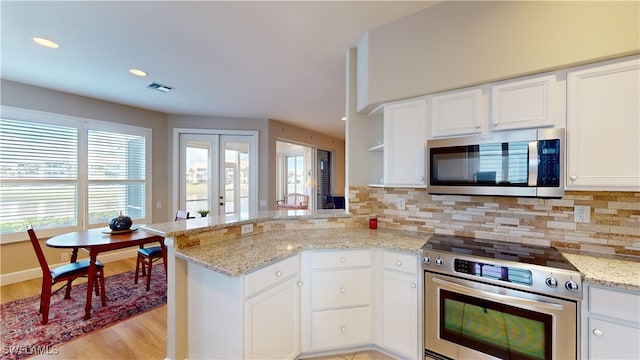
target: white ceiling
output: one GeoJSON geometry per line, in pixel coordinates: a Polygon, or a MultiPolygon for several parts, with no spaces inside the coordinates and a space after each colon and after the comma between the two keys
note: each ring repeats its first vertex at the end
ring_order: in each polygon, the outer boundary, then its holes
{"type": "Polygon", "coordinates": [[[171,114],[277,119],[332,136],[344,139],[344,122],[340,120],[345,110],[345,55],[348,47],[354,47],[368,30],[424,9],[434,2],[322,1],[289,2],[149,1],[132,2],[110,1],[1,1],[1,75],[4,79],[171,114]],[[59,42],[60,49],[48,49],[31,42],[32,36],[40,36],[59,42]],[[145,88],[152,81],[176,88],[171,93],[165,93],[145,88]],[[150,75],[142,79],[128,73],[129,68],[141,68],[150,75]]]}

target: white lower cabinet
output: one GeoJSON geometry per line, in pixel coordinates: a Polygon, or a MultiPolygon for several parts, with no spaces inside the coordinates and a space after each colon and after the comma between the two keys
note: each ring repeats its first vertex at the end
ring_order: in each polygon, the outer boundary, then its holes
{"type": "Polygon", "coordinates": [[[382,344],[383,348],[406,359],[420,359],[419,342],[419,289],[418,264],[417,257],[409,255],[386,251],[384,255],[383,288],[382,344]]]}
{"type": "Polygon", "coordinates": [[[299,281],[297,277],[293,277],[267,291],[249,299],[245,304],[245,359],[295,359],[299,353],[300,320],[299,315],[299,281]],[[275,326],[278,331],[273,331],[275,326]]]}
{"type": "Polygon", "coordinates": [[[582,358],[603,360],[616,359],[640,359],[640,293],[626,291],[608,287],[588,286],[583,303],[582,330],[582,358]]]}
{"type": "Polygon", "coordinates": [[[192,263],[187,263],[188,282],[187,287],[187,358],[192,359],[295,359],[300,351],[299,341],[300,327],[300,265],[299,254],[243,276],[229,277],[192,263]]]}
{"type": "Polygon", "coordinates": [[[315,251],[303,254],[303,281],[311,284],[303,290],[302,301],[302,352],[310,352],[329,351],[348,347],[370,345],[372,341],[371,334],[371,293],[372,289],[371,268],[371,250],[355,249],[357,250],[315,251]]]}

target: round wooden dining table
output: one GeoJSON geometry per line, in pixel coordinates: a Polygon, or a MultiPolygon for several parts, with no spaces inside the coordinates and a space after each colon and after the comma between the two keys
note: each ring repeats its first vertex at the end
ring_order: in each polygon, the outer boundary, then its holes
{"type": "MultiPolygon", "coordinates": [[[[133,227],[130,231],[120,232],[113,232],[107,228],[99,228],[67,233],[49,238],[46,242],[46,245],[53,248],[68,248],[72,249],[71,262],[76,262],[78,257],[78,249],[83,248],[89,252],[89,257],[90,263],[85,310],[85,321],[91,317],[91,305],[93,289],[96,280],[96,260],[99,253],[109,251],[131,247],[138,247],[145,244],[158,242],[162,249],[162,254],[166,271],[167,257],[166,248],[164,244],[164,237],[145,231],[133,227]]],[[[102,306],[106,306],[104,300],[102,306]]]]}

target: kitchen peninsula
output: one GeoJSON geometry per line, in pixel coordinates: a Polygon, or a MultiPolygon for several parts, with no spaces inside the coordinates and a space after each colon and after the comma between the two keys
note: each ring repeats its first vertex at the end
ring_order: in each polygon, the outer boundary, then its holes
{"type": "MultiPolygon", "coordinates": [[[[343,210],[295,211],[291,210],[243,214],[238,217],[209,217],[141,226],[146,230],[164,236],[168,249],[168,358],[292,358],[309,353],[317,354],[349,349],[370,347],[372,342],[384,346],[391,354],[418,357],[420,269],[419,251],[429,234],[400,230],[368,229],[343,210]],[[410,325],[403,333],[384,334],[382,330],[383,312],[370,305],[384,295],[383,280],[389,267],[398,280],[387,285],[405,283],[406,292],[396,292],[400,301],[410,301],[411,306],[395,307],[394,312],[406,311],[410,325]],[[322,300],[329,293],[338,293],[336,304],[330,299],[322,300]],[[337,329],[334,334],[324,327],[337,329]],[[279,331],[273,331],[276,323],[279,331]]],[[[394,299],[386,299],[390,305],[394,299]]]]}

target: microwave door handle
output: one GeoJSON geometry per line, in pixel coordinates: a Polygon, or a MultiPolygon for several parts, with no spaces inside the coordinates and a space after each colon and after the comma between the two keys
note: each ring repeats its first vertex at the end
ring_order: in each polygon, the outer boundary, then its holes
{"type": "Polygon", "coordinates": [[[537,186],[538,172],[538,141],[532,141],[528,143],[528,186],[537,186]]]}
{"type": "Polygon", "coordinates": [[[460,293],[475,297],[480,297],[502,303],[510,302],[512,304],[516,304],[532,310],[543,309],[554,311],[560,311],[564,308],[561,304],[551,303],[541,300],[530,300],[496,293],[488,292],[471,288],[438,278],[434,277],[432,281],[460,293]]]}

